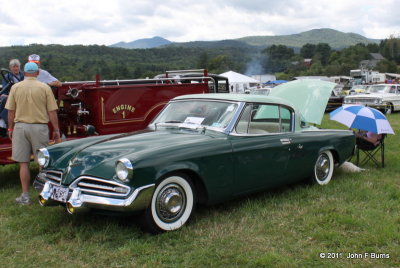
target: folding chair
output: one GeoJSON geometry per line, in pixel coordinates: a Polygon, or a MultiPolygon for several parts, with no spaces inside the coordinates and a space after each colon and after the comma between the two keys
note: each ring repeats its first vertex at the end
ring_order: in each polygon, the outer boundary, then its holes
{"type": "Polygon", "coordinates": [[[365,140],[361,138],[357,138],[356,141],[356,165],[360,165],[361,166],[367,164],[369,161],[374,162],[377,167],[381,167],[384,168],[384,151],[385,145],[384,147],[385,134],[382,134],[381,138],[379,139],[379,143],[375,145],[372,143],[365,140]],[[379,155],[380,152],[380,162],[378,157],[379,155]],[[362,158],[361,160],[360,158],[360,153],[362,158]]]}

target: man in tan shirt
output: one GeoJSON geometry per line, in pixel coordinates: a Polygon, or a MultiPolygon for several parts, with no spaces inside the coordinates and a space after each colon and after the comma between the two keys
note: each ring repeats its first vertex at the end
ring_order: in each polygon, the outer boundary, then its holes
{"type": "Polygon", "coordinates": [[[41,148],[48,146],[49,136],[48,122],[50,121],[53,127],[53,133],[52,138],[56,141],[60,139],[60,135],[57,114],[57,104],[53,94],[49,86],[37,80],[37,76],[39,72],[37,64],[29,61],[24,67],[25,75],[25,80],[12,86],[5,108],[9,110],[8,119],[9,125],[8,134],[12,142],[12,159],[20,164],[20,177],[22,188],[22,194],[16,200],[17,203],[24,204],[31,204],[31,199],[29,195],[30,175],[29,169],[30,157],[32,153],[36,155],[36,151],[41,148]]]}

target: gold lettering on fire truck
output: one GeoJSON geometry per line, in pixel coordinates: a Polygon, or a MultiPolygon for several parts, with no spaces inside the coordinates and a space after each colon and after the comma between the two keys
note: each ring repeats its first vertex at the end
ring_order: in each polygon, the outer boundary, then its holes
{"type": "Polygon", "coordinates": [[[123,118],[125,118],[126,111],[127,112],[132,112],[132,114],[135,110],[135,109],[132,105],[126,104],[121,104],[119,105],[118,105],[113,108],[112,107],[112,112],[115,114],[119,112],[123,112],[122,113],[123,118]]]}

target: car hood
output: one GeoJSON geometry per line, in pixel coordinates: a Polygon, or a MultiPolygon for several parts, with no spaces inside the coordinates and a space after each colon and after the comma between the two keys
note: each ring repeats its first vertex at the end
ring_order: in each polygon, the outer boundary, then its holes
{"type": "Polygon", "coordinates": [[[317,79],[305,79],[301,80],[296,80],[277,86],[270,92],[269,96],[279,97],[289,101],[301,114],[304,121],[311,123],[320,124],[322,120],[328,102],[332,91],[336,85],[335,83],[324,81],[317,79]]]}
{"type": "MultiPolygon", "coordinates": [[[[85,146],[79,148],[73,152],[69,152],[69,159],[62,159],[62,161],[57,161],[51,166],[53,168],[64,171],[63,184],[69,184],[77,177],[84,175],[94,176],[111,179],[115,174],[115,164],[118,159],[127,158],[136,163],[143,159],[157,159],[166,152],[175,151],[179,148],[184,148],[193,147],[194,144],[207,144],[219,137],[226,136],[224,134],[209,130],[205,131],[173,128],[175,129],[156,130],[148,130],[127,134],[108,137],[104,139],[96,140],[85,146]]],[[[53,153],[49,150],[51,155],[53,153]]]]}

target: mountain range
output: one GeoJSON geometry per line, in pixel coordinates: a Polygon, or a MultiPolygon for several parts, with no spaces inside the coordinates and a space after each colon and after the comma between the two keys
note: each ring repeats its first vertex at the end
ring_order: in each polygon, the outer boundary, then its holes
{"type": "Polygon", "coordinates": [[[158,36],[151,38],[140,39],[130,42],[120,42],[109,46],[112,47],[118,47],[132,49],[138,49],[162,47],[168,46],[181,47],[199,47],[203,48],[230,47],[257,47],[261,48],[273,45],[283,45],[295,48],[299,48],[308,43],[312,44],[325,43],[329,44],[332,49],[340,49],[360,43],[368,44],[369,43],[378,43],[382,40],[376,39],[371,39],[355,33],[346,33],[327,28],[323,28],[321,29],[315,29],[295,34],[287,35],[265,36],[250,36],[234,39],[207,41],[177,42],[173,42],[158,36]]]}
{"type": "Polygon", "coordinates": [[[110,47],[116,47],[132,49],[133,48],[140,49],[147,48],[151,48],[158,47],[170,44],[173,42],[158,36],[156,36],[152,38],[148,38],[140,39],[130,42],[119,42],[115,44],[110,45],[110,47]]]}

